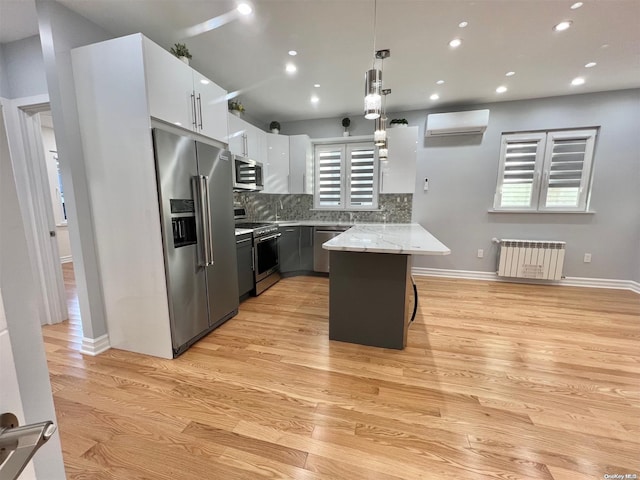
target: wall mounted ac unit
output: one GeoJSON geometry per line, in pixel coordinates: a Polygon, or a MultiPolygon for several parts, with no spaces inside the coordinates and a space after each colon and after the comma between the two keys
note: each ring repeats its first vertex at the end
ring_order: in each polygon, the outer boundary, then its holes
{"type": "Polygon", "coordinates": [[[434,114],[427,115],[427,125],[425,131],[425,137],[438,137],[458,135],[483,134],[487,127],[489,118],[489,110],[480,110],[434,114]]]}

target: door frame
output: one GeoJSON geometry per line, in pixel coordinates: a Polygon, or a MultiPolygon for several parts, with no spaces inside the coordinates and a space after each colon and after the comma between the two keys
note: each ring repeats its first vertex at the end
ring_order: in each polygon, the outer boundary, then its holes
{"type": "Polygon", "coordinates": [[[11,100],[0,99],[3,107],[6,131],[15,178],[21,212],[26,228],[27,241],[33,272],[41,292],[44,305],[41,318],[43,324],[54,324],[69,319],[63,277],[56,236],[56,225],[54,216],[42,136],[40,119],[38,113],[50,110],[49,95],[38,95],[11,100]]]}

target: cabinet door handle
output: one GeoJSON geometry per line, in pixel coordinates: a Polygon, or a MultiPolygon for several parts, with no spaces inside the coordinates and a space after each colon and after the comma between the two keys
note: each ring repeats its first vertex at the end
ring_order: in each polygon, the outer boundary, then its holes
{"type": "Polygon", "coordinates": [[[306,174],[303,174],[302,177],[303,188],[303,192],[301,193],[307,193],[306,190],[306,174]]]}
{"type": "Polygon", "coordinates": [[[197,98],[199,117],[199,127],[202,131],[203,127],[202,108],[201,94],[198,94],[197,98]]]}
{"type": "Polygon", "coordinates": [[[246,133],[243,133],[243,152],[244,156],[248,157],[248,138],[246,133]]]}
{"type": "Polygon", "coordinates": [[[191,95],[192,105],[192,122],[194,129],[197,129],[197,113],[196,104],[195,93],[194,91],[191,95]]]}

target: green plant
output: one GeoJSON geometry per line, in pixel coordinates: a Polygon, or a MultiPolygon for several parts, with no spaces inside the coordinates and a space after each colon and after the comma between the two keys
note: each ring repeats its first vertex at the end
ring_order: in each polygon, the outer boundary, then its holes
{"type": "Polygon", "coordinates": [[[232,110],[236,110],[242,113],[243,111],[244,113],[245,109],[243,105],[242,105],[240,101],[237,101],[233,100],[235,101],[230,101],[228,107],[230,111],[232,110]]]}
{"type": "Polygon", "coordinates": [[[279,130],[281,129],[280,123],[276,121],[272,121],[269,126],[269,129],[272,130],[276,129],[279,130]]]}
{"type": "Polygon", "coordinates": [[[174,56],[179,57],[185,57],[189,59],[193,58],[192,57],[186,45],[187,44],[176,43],[171,49],[170,51],[174,56]]]}
{"type": "Polygon", "coordinates": [[[349,117],[346,117],[342,119],[342,125],[345,129],[349,127],[351,122],[349,117]]]}
{"type": "Polygon", "coordinates": [[[406,119],[402,118],[400,119],[392,119],[390,123],[390,125],[408,125],[408,121],[406,119]]]}

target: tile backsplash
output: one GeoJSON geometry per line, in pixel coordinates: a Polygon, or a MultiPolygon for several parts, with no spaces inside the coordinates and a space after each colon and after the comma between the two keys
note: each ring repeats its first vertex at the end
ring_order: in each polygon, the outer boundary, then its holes
{"type": "Polygon", "coordinates": [[[267,194],[255,192],[234,192],[234,201],[241,204],[246,208],[249,221],[276,221],[276,214],[278,220],[290,220],[294,221],[309,220],[346,222],[350,221],[376,223],[410,223],[412,211],[412,194],[379,194],[379,211],[351,211],[313,210],[313,195],[305,194],[267,194]]]}

